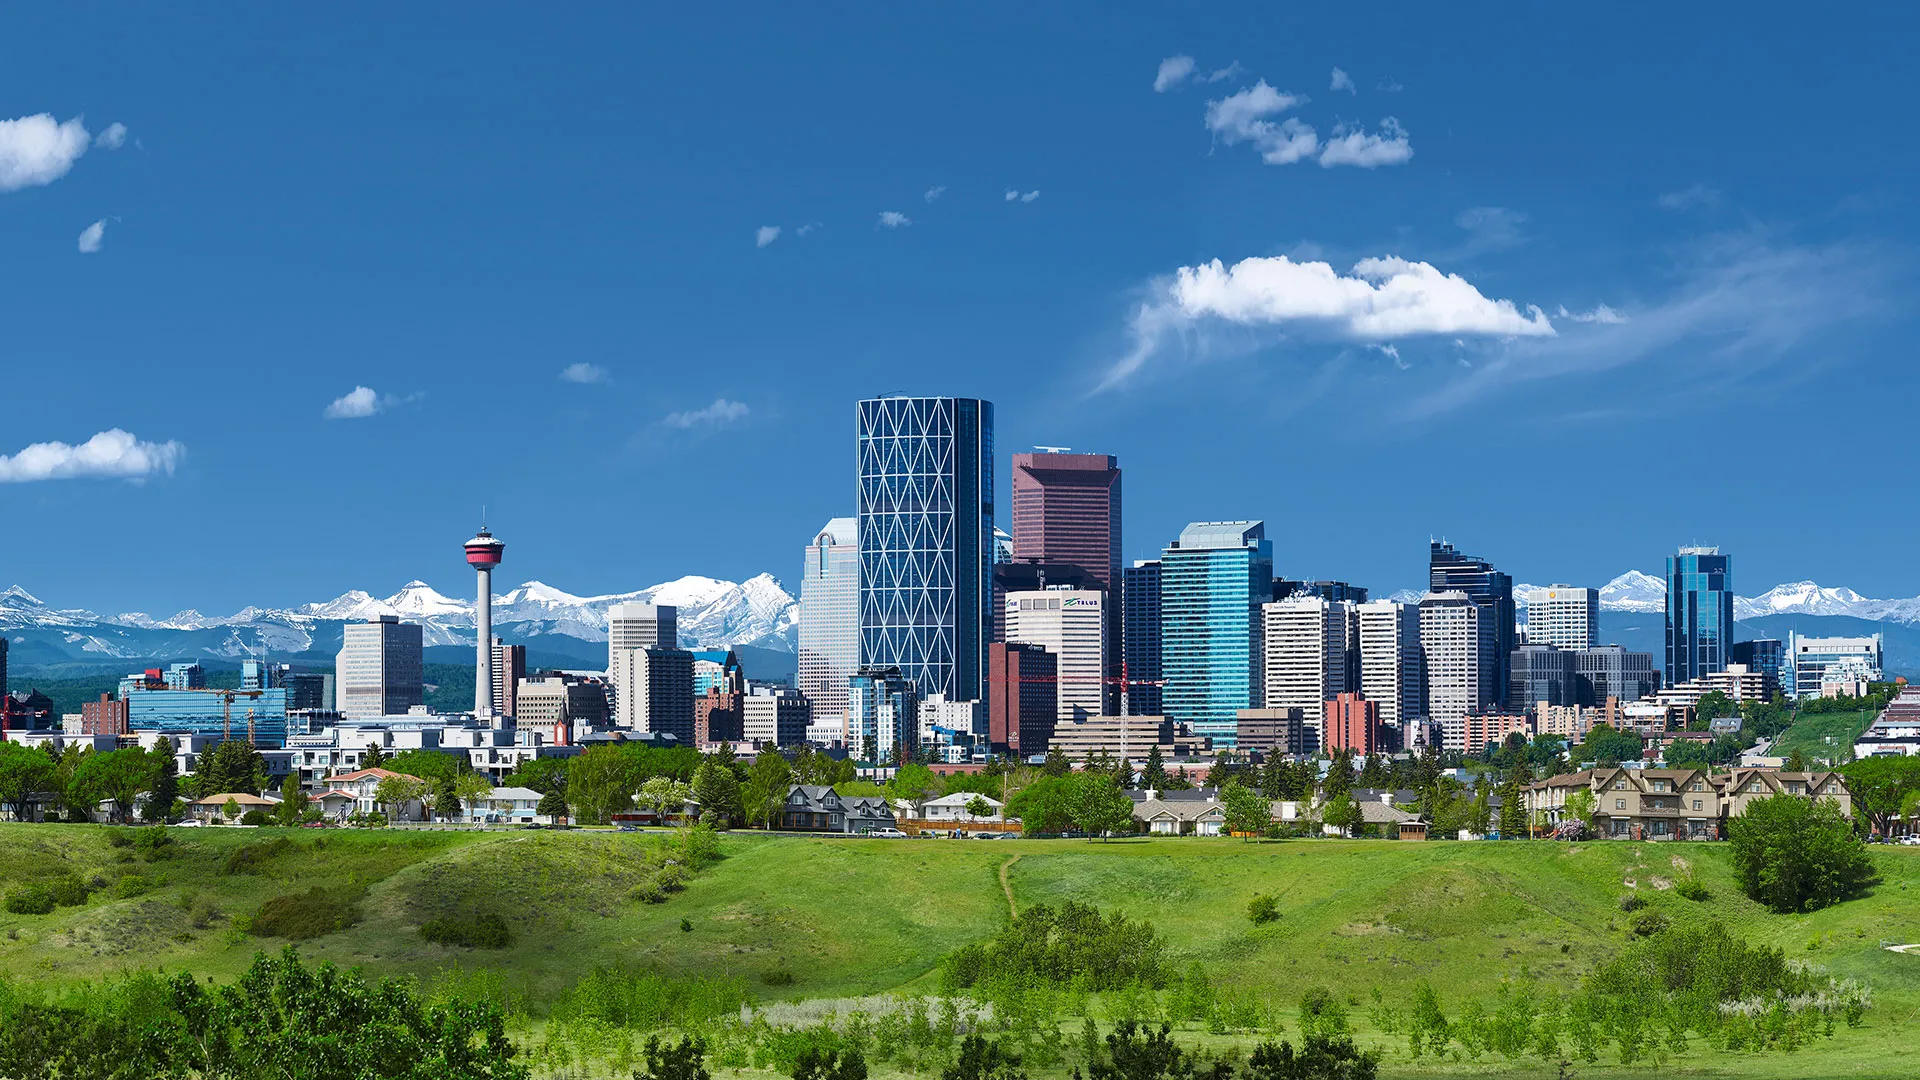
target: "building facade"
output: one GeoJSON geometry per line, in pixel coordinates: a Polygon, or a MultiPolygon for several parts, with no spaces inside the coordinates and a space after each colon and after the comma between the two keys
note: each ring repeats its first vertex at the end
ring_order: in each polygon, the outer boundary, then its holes
{"type": "Polygon", "coordinates": [[[1212,738],[1216,746],[1230,748],[1237,734],[1237,712],[1260,705],[1264,682],[1261,607],[1271,599],[1273,548],[1260,521],[1193,522],[1161,556],[1163,715],[1199,736],[1212,738]]]}
{"type": "Polygon", "coordinates": [[[1792,673],[1785,664],[1786,650],[1785,642],[1777,639],[1754,639],[1732,643],[1729,649],[1729,662],[1746,665],[1749,669],[1761,673],[1768,681],[1768,694],[1770,698],[1773,692],[1788,690],[1792,680],[1792,673]]]}
{"type": "Polygon", "coordinates": [[[811,702],[802,692],[788,689],[757,687],[744,698],[744,738],[760,746],[796,747],[805,743],[808,728],[813,721],[814,714],[811,702]]]}
{"type": "Polygon", "coordinates": [[[979,698],[986,669],[994,540],[994,411],[991,403],[976,398],[900,397],[860,400],[856,410],[858,597],[861,665],[898,668],[922,696],[940,692],[955,700],[979,698]]]}
{"type": "Polygon", "coordinates": [[[844,721],[848,679],[859,667],[859,552],[855,517],[830,519],[806,548],[800,589],[798,639],[798,687],[812,704],[816,722],[844,721]]]}
{"type": "Polygon", "coordinates": [[[1557,584],[1528,590],[1525,597],[1527,606],[1526,639],[1528,644],[1547,645],[1565,649],[1585,649],[1597,643],[1599,630],[1599,591],[1557,584]]]}
{"type": "Polygon", "coordinates": [[[1302,709],[1296,708],[1265,708],[1240,710],[1236,717],[1236,751],[1256,755],[1266,759],[1276,756],[1313,754],[1318,750],[1316,733],[1308,727],[1302,709]]]}
{"type": "Polygon", "coordinates": [[[1496,570],[1490,562],[1460,553],[1448,543],[1430,540],[1430,589],[1434,592],[1459,591],[1483,609],[1478,619],[1480,672],[1476,681],[1482,707],[1499,706],[1508,688],[1511,654],[1517,642],[1516,617],[1511,575],[1496,570]]]}
{"type": "Polygon", "coordinates": [[[1349,689],[1347,644],[1352,605],[1345,601],[1328,600],[1312,594],[1301,594],[1263,605],[1263,705],[1269,709],[1300,708],[1307,722],[1317,724],[1325,717],[1325,704],[1349,689]]]}
{"type": "Polygon", "coordinates": [[[1543,702],[1553,705],[1572,705],[1582,703],[1583,698],[1577,664],[1579,653],[1572,649],[1529,643],[1516,649],[1510,661],[1510,685],[1506,700],[1529,709],[1543,702]]]}
{"type": "Polygon", "coordinates": [[[1387,600],[1363,603],[1356,606],[1360,693],[1378,706],[1381,722],[1396,727],[1412,719],[1426,716],[1426,681],[1418,605],[1387,600]]]}
{"type": "Polygon", "coordinates": [[[919,699],[918,684],[898,669],[890,667],[863,667],[849,678],[848,710],[849,728],[847,745],[850,753],[870,762],[905,760],[916,747],[918,732],[917,704],[919,699]]]}
{"type": "Polygon", "coordinates": [[[684,745],[691,743],[694,737],[693,653],[668,646],[617,649],[609,676],[616,689],[614,726],[628,730],[672,735],[684,745]]]}
{"type": "MultiPolygon", "coordinates": [[[[1012,455],[1011,472],[1012,553],[1014,561],[1079,567],[1091,576],[1112,607],[1122,581],[1122,475],[1115,456],[1055,451],[1012,455]]],[[[1118,676],[1122,621],[1110,612],[1103,655],[1105,677],[1118,676]]],[[[1118,687],[1107,687],[1102,705],[1104,712],[1117,710],[1118,687]]]]}
{"type": "Polygon", "coordinates": [[[1791,664],[1791,693],[1797,700],[1822,697],[1822,683],[1830,672],[1847,676],[1849,683],[1882,681],[1884,664],[1883,635],[1877,633],[1863,637],[1813,637],[1790,634],[1786,650],[1791,664]]]}
{"type": "Polygon", "coordinates": [[[1005,600],[1007,641],[1044,646],[1055,657],[1057,719],[1062,722],[1081,720],[1091,716],[1105,715],[1108,627],[1104,592],[1055,588],[1037,592],[1010,593],[1005,600]]]}
{"type": "Polygon", "coordinates": [[[994,643],[989,650],[989,674],[986,696],[990,746],[1023,757],[1044,753],[1058,718],[1056,657],[1041,645],[1017,643],[994,643]]]}
{"type": "Polygon", "coordinates": [[[1123,673],[1128,682],[1125,688],[1128,713],[1132,715],[1162,715],[1162,627],[1161,614],[1162,592],[1161,563],[1157,560],[1138,560],[1122,571],[1122,630],[1124,657],[1123,673]]]}
{"type": "Polygon", "coordinates": [[[404,714],[413,707],[424,704],[423,634],[421,625],[401,622],[396,616],[381,616],[364,622],[346,624],[343,628],[343,645],[336,657],[336,695],[338,712],[350,719],[404,714]]]}
{"type": "Polygon", "coordinates": [[[496,636],[492,648],[492,661],[493,689],[491,697],[494,714],[511,719],[516,716],[516,698],[519,681],[525,678],[527,673],[527,647],[523,644],[509,644],[496,636]]]}
{"type": "Polygon", "coordinates": [[[1670,685],[1691,681],[1711,672],[1723,670],[1730,659],[1734,621],[1730,558],[1715,547],[1684,547],[1667,559],[1667,592],[1665,682],[1670,685]]]}
{"type": "Polygon", "coordinates": [[[1478,654],[1486,640],[1479,622],[1494,609],[1477,603],[1462,591],[1431,592],[1419,602],[1423,659],[1427,680],[1427,715],[1441,730],[1441,748],[1449,750],[1465,750],[1466,742],[1465,717],[1483,709],[1486,699],[1479,682],[1489,669],[1478,654]]]}
{"type": "Polygon", "coordinates": [[[1385,751],[1378,704],[1356,693],[1344,692],[1325,703],[1321,751],[1330,753],[1345,749],[1360,758],[1385,751]]]}
{"type": "Polygon", "coordinates": [[[1606,645],[1580,650],[1575,654],[1576,673],[1580,681],[1580,705],[1604,705],[1610,697],[1623,703],[1638,701],[1651,696],[1659,690],[1660,677],[1654,666],[1653,654],[1632,652],[1619,645],[1606,645]]]}

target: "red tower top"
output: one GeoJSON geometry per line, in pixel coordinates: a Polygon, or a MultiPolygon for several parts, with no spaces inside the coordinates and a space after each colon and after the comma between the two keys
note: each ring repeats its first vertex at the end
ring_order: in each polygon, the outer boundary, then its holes
{"type": "Polygon", "coordinates": [[[502,561],[505,543],[492,536],[484,526],[476,536],[466,542],[465,547],[466,560],[470,565],[480,568],[491,569],[498,566],[502,561]]]}

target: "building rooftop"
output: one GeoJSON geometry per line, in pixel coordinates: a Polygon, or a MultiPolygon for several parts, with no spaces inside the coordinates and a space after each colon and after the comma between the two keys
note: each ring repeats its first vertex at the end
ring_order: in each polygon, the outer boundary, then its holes
{"type": "Polygon", "coordinates": [[[1264,522],[1257,520],[1239,520],[1241,521],[1197,522],[1188,524],[1180,533],[1177,543],[1181,549],[1217,549],[1240,548],[1264,539],[1264,522]]]}

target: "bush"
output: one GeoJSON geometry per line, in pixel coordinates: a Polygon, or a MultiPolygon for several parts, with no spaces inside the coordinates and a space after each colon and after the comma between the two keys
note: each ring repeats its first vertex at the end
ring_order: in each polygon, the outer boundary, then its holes
{"type": "Polygon", "coordinates": [[[129,830],[116,828],[108,830],[107,839],[110,846],[116,848],[124,848],[132,846],[135,842],[134,837],[129,830]]]}
{"type": "Polygon", "coordinates": [[[1380,1057],[1378,1052],[1358,1050],[1350,1036],[1332,1036],[1309,1033],[1297,1055],[1291,1044],[1283,1040],[1278,1043],[1266,1042],[1255,1048],[1248,1061],[1248,1080],[1375,1080],[1380,1057]]]}
{"type": "Polygon", "coordinates": [[[67,875],[50,882],[47,886],[56,904],[60,906],[80,906],[86,904],[91,888],[88,883],[84,882],[76,875],[67,875]]]}
{"type": "Polygon", "coordinates": [[[274,820],[264,811],[256,808],[248,810],[242,815],[240,821],[242,825],[260,827],[271,825],[274,820]]]}
{"type": "Polygon", "coordinates": [[[1312,986],[1304,993],[1300,1005],[1300,1027],[1303,1035],[1319,1034],[1329,1036],[1345,1035],[1351,1031],[1345,1008],[1329,989],[1323,986],[1312,986]]]}
{"type": "Polygon", "coordinates": [[[122,876],[114,886],[112,892],[115,899],[128,899],[142,895],[153,889],[153,883],[145,877],[139,874],[127,874],[122,876]]]}
{"type": "Polygon", "coordinates": [[[1276,898],[1268,894],[1258,894],[1250,899],[1247,909],[1249,920],[1256,925],[1263,925],[1276,920],[1280,917],[1276,898]]]}
{"type": "Polygon", "coordinates": [[[1680,896],[1693,902],[1704,902],[1710,898],[1710,891],[1694,877],[1689,876],[1676,883],[1674,891],[1680,896]]]}
{"type": "Polygon", "coordinates": [[[1085,989],[1097,992],[1138,985],[1160,989],[1167,983],[1167,947],[1149,922],[1127,920],[1121,912],[1103,917],[1097,908],[1067,900],[1057,909],[1041,903],[1022,911],[989,941],[962,947],[943,962],[943,984],[949,989],[970,988],[989,980],[1018,984],[1083,985],[1085,989]]]}
{"type": "Polygon", "coordinates": [[[17,914],[45,915],[53,912],[57,905],[51,891],[46,885],[18,885],[7,892],[5,900],[6,911],[17,914]]]}
{"type": "Polygon", "coordinates": [[[709,1080],[709,1073],[704,1064],[707,1043],[699,1036],[683,1036],[677,1044],[665,1044],[656,1036],[649,1036],[645,1046],[645,1066],[633,1072],[634,1080],[709,1080]]]}
{"type": "Polygon", "coordinates": [[[1021,1057],[1006,1050],[1000,1042],[990,1041],[976,1033],[970,1033],[963,1039],[959,1053],[952,1065],[943,1071],[941,1080],[1026,1080],[1027,1074],[1021,1067],[1021,1057]]]}
{"type": "Polygon", "coordinates": [[[264,903],[249,924],[249,932],[257,936],[270,936],[298,940],[314,938],[349,928],[361,918],[356,896],[315,887],[304,893],[273,897],[264,903]]]}
{"type": "Polygon", "coordinates": [[[1787,793],[1754,801],[1728,825],[1734,856],[1736,880],[1749,897],[1777,913],[1798,913],[1816,910],[1854,897],[1878,880],[1866,848],[1832,799],[1813,800],[1787,793]]]}
{"type": "Polygon", "coordinates": [[[809,1046],[797,1056],[791,1075],[794,1080],[867,1080],[868,1070],[864,1056],[857,1048],[849,1047],[837,1050],[809,1046]]]}
{"type": "Polygon", "coordinates": [[[1671,921],[1662,913],[1655,911],[1646,911],[1634,916],[1630,921],[1630,929],[1633,934],[1640,937],[1650,937],[1667,929],[1671,921]]]}
{"type": "Polygon", "coordinates": [[[512,935],[504,919],[495,913],[483,913],[478,915],[441,917],[429,920],[420,927],[420,934],[425,940],[438,944],[476,948],[499,949],[507,947],[511,943],[512,935]]]}
{"type": "Polygon", "coordinates": [[[1637,893],[1628,893],[1622,897],[1618,904],[1619,909],[1624,912],[1631,913],[1646,906],[1646,900],[1637,893]]]}
{"type": "Polygon", "coordinates": [[[291,841],[285,837],[277,837],[271,840],[249,843],[236,848],[229,852],[222,867],[222,873],[230,875],[259,873],[263,864],[293,847],[291,841]]]}
{"type": "Polygon", "coordinates": [[[766,970],[762,975],[762,982],[769,986],[782,987],[791,986],[796,982],[796,978],[792,971],[783,966],[766,970]]]}

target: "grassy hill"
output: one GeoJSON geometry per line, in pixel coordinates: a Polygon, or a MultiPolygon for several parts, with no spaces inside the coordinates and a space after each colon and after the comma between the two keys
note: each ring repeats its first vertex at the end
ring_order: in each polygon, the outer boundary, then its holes
{"type": "MultiPolygon", "coordinates": [[[[956,946],[991,935],[1014,905],[1076,899],[1153,921],[1183,966],[1199,960],[1215,979],[1291,1008],[1304,986],[1318,982],[1357,1002],[1377,988],[1391,1001],[1404,1001],[1414,980],[1427,978],[1449,1002],[1490,995],[1504,978],[1566,988],[1628,938],[1619,900],[1631,890],[1677,922],[1718,917],[1742,935],[1871,985],[1877,999],[1866,1025],[1792,1055],[1706,1057],[1709,1076],[1899,1075],[1892,1053],[1906,1046],[1920,998],[1920,957],[1884,952],[1882,942],[1920,940],[1920,850],[1876,849],[1884,881],[1870,896],[1810,916],[1772,916],[1736,893],[1724,845],[1469,843],[1159,841],[886,841],[732,835],[721,842],[725,858],[660,905],[630,899],[650,835],[609,833],[284,833],[290,846],[272,853],[276,830],[172,830],[174,855],[156,860],[108,842],[109,829],[85,826],[0,826],[0,863],[12,883],[76,872],[106,887],[85,905],[36,916],[0,913],[0,977],[57,984],[157,966],[229,979],[274,941],[237,929],[267,899],[320,887],[357,902],[362,916],[351,928],[302,943],[306,955],[433,982],[485,973],[536,1027],[549,1005],[596,966],[657,967],[669,973],[741,976],[751,994],[769,1002],[934,988],[938,960],[956,946]],[[468,950],[425,943],[417,926],[434,915],[477,911],[500,913],[516,935],[507,950],[468,950]],[[1276,894],[1283,918],[1255,928],[1244,914],[1254,892],[1276,894]],[[1708,886],[1710,900],[1687,902],[1666,887],[1686,873],[1708,886]],[[249,873],[228,873],[234,850],[265,853],[249,873]],[[132,872],[151,889],[115,899],[114,886],[132,872]],[[792,972],[793,985],[767,986],[771,971],[792,972]]],[[[1388,1061],[1390,1075],[1424,1075],[1419,1069],[1525,1075],[1490,1063],[1417,1067],[1402,1054],[1388,1061]]],[[[1579,1076],[1614,1075],[1581,1066],[1579,1076]]]]}
{"type": "Polygon", "coordinates": [[[1799,713],[1792,725],[1782,731],[1768,754],[1786,757],[1798,750],[1811,760],[1843,764],[1852,759],[1852,745],[1878,715],[1872,710],[1826,713],[1799,713]]]}

